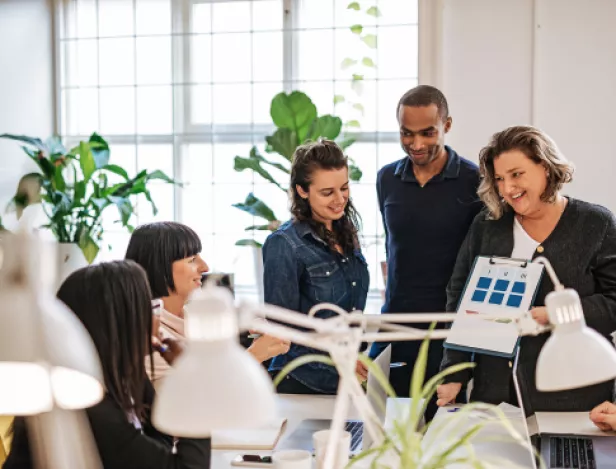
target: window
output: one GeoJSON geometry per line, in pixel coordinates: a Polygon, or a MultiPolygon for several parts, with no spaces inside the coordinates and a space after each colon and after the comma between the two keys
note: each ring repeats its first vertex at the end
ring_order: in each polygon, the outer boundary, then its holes
{"type": "MultiPolygon", "coordinates": [[[[351,0],[63,0],[59,9],[60,26],[58,39],[60,126],[64,139],[70,144],[96,130],[110,141],[112,161],[127,168],[130,174],[145,168],[160,168],[183,183],[183,188],[160,184],[152,193],[160,212],[153,217],[145,203],[138,207],[137,224],[155,220],[175,219],[193,227],[204,240],[204,256],[214,270],[233,272],[239,289],[255,285],[252,252],[233,243],[246,235],[243,228],[252,224],[250,217],[230,205],[242,201],[251,189],[281,215],[287,210],[286,201],[269,185],[248,173],[234,172],[233,156],[246,155],[253,144],[263,147],[264,137],[272,130],[268,104],[277,92],[298,89],[309,94],[321,113],[336,113],[348,124],[358,141],[347,150],[363,172],[363,180],[352,187],[352,196],[362,216],[365,253],[370,265],[373,289],[382,287],[379,264],[384,258],[381,235],[382,226],[374,188],[378,168],[401,157],[394,110],[401,93],[417,84],[418,50],[417,0],[384,0],[360,1],[361,10],[354,10],[351,0]],[[376,7],[371,14],[365,13],[368,6],[376,7]]],[[[110,215],[105,240],[112,248],[101,250],[100,259],[122,258],[129,235],[116,228],[110,215]]]]}

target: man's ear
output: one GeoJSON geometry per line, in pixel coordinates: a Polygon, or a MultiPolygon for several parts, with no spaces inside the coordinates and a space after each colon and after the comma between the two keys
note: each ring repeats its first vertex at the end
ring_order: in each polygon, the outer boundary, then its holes
{"type": "Polygon", "coordinates": [[[452,124],[452,117],[448,116],[446,120],[444,126],[444,132],[447,133],[450,131],[452,124]]]}

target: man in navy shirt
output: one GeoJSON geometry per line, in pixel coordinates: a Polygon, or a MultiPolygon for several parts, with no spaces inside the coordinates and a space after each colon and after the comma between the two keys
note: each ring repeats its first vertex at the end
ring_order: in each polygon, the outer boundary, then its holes
{"type": "MultiPolygon", "coordinates": [[[[449,132],[452,122],[445,96],[435,87],[421,85],[402,95],[397,108],[401,146],[407,156],[382,168],[377,176],[377,193],[386,235],[387,269],[386,299],[381,313],[445,312],[446,302],[446,286],[451,276],[459,249],[475,216],[481,207],[477,194],[479,174],[477,165],[461,157],[452,149],[444,144],[445,134],[449,132]]],[[[398,396],[408,396],[411,376],[421,341],[393,343],[392,360],[406,362],[408,366],[391,369],[390,380],[398,396]]],[[[443,340],[431,341],[426,374],[426,380],[438,373],[442,355],[443,340]]],[[[429,421],[436,411],[436,398],[427,405],[426,417],[429,421]]],[[[375,353],[384,345],[377,343],[375,353]]],[[[430,324],[418,325],[427,328],[430,324]]]]}

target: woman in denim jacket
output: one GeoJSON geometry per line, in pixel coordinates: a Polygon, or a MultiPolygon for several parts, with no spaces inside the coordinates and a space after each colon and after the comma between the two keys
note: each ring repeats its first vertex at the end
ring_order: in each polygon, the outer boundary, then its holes
{"type": "MultiPolygon", "coordinates": [[[[325,140],[299,146],[294,155],[291,171],[290,189],[292,218],[268,237],[263,247],[264,273],[264,302],[307,314],[314,305],[325,302],[332,303],[348,311],[364,309],[369,285],[369,275],[366,261],[361,252],[358,237],[359,217],[350,199],[348,171],[348,162],[342,150],[334,142],[325,140]]],[[[295,368],[278,387],[278,392],[294,394],[336,394],[339,376],[333,366],[313,362],[295,368]]],[[[274,376],[289,362],[303,355],[323,352],[292,343],[289,352],[274,358],[269,370],[274,376]]],[[[323,309],[316,316],[323,318],[332,317],[337,313],[323,309]]],[[[363,380],[366,376],[366,369],[358,362],[356,372],[363,380]]]]}

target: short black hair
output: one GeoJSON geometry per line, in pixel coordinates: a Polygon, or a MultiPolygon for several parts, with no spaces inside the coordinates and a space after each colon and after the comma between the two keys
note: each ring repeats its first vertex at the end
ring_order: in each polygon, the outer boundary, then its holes
{"type": "Polygon", "coordinates": [[[445,121],[449,116],[449,110],[447,101],[443,93],[438,89],[432,86],[426,85],[419,85],[409,90],[401,97],[396,110],[396,119],[399,119],[399,111],[402,106],[419,107],[428,106],[432,104],[436,105],[440,116],[445,121]]]}
{"type": "Polygon", "coordinates": [[[202,250],[202,244],[197,234],[188,226],[175,222],[158,222],[142,225],[136,228],[132,234],[128,245],[125,257],[138,263],[146,272],[154,299],[168,296],[170,291],[175,291],[172,266],[175,261],[199,254],[202,250]]]}
{"type": "Polygon", "coordinates": [[[144,358],[151,355],[152,317],[151,292],[145,272],[137,263],[125,260],[102,263],[85,267],[75,271],[64,280],[57,293],[57,298],[67,305],[83,324],[91,337],[99,355],[104,378],[105,388],[114,401],[127,413],[133,411],[141,418],[145,417],[146,410],[144,400],[146,385],[148,380],[144,358]]]}

